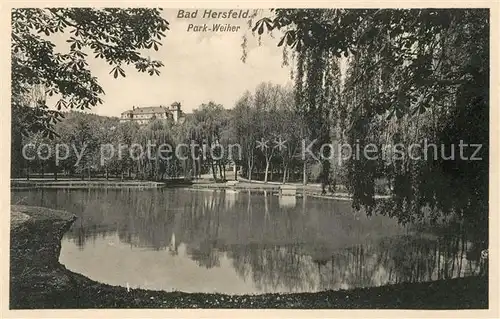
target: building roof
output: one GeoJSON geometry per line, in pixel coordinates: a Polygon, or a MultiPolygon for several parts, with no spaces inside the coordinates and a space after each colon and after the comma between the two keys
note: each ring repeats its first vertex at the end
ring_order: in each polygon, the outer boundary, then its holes
{"type": "Polygon", "coordinates": [[[135,107],[134,109],[123,112],[120,114],[145,114],[160,113],[167,112],[170,110],[169,109],[163,106],[154,106],[152,107],[135,107]]]}

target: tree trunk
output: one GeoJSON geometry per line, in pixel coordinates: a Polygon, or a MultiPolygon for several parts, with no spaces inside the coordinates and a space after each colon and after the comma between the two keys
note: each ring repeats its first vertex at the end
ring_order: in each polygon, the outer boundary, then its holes
{"type": "Polygon", "coordinates": [[[201,168],[201,157],[199,157],[197,161],[198,167],[197,174],[198,172],[198,178],[201,178],[201,173],[202,175],[201,168]]]}
{"type": "Polygon", "coordinates": [[[222,163],[219,160],[218,166],[219,164],[219,173],[221,180],[225,181],[223,180],[225,180],[224,174],[225,176],[225,173],[223,169],[222,163]]]}
{"type": "Polygon", "coordinates": [[[110,180],[109,179],[108,167],[106,167],[105,170],[105,176],[106,180],[110,180]]]}
{"type": "Polygon", "coordinates": [[[89,166],[88,171],[88,179],[90,182],[91,178],[91,169],[89,166]]]}
{"type": "Polygon", "coordinates": [[[193,179],[196,179],[197,177],[197,167],[196,162],[194,158],[191,159],[192,169],[192,174],[191,174],[193,179]]]}
{"type": "MultiPolygon", "coordinates": [[[[188,172],[188,163],[186,158],[184,159],[183,160],[183,170],[184,180],[188,179],[187,178],[188,172]]],[[[163,178],[163,173],[162,176],[163,178]]]]}
{"type": "Polygon", "coordinates": [[[287,165],[284,165],[283,174],[283,182],[281,183],[285,184],[286,183],[287,171],[287,165]]]}
{"type": "Polygon", "coordinates": [[[270,163],[270,161],[266,159],[266,163],[265,172],[264,182],[267,183],[268,181],[268,174],[270,163]]]}
{"type": "Polygon", "coordinates": [[[324,194],[326,193],[326,189],[328,188],[330,184],[329,179],[330,167],[330,163],[328,160],[324,160],[322,164],[322,194],[324,194]]]}
{"type": "Polygon", "coordinates": [[[307,163],[308,162],[304,161],[303,166],[303,185],[307,185],[308,180],[307,177],[307,163]]]}
{"type": "Polygon", "coordinates": [[[250,182],[252,179],[252,173],[253,165],[250,165],[249,163],[248,168],[248,178],[250,182]]]}
{"type": "Polygon", "coordinates": [[[58,168],[56,165],[54,172],[54,180],[57,181],[58,179],[58,171],[57,173],[58,168]]]}
{"type": "Polygon", "coordinates": [[[215,165],[213,160],[211,160],[211,165],[213,177],[215,181],[217,180],[216,167],[216,165],[215,165]]]}
{"type": "Polygon", "coordinates": [[[252,157],[250,157],[247,159],[248,177],[249,181],[253,180],[252,179],[252,171],[254,162],[253,159],[253,154],[252,152],[252,157]]]}

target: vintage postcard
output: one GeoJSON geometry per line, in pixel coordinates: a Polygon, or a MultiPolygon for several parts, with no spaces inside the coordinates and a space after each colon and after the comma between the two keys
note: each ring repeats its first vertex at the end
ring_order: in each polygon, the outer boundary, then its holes
{"type": "Polygon", "coordinates": [[[6,22],[5,60],[10,106],[5,131],[5,201],[6,259],[4,307],[9,316],[56,316],[39,310],[67,310],[63,316],[95,316],[74,309],[110,310],[141,309],[136,315],[147,316],[158,309],[185,309],[175,315],[184,316],[186,309],[346,310],[329,314],[353,317],[349,310],[365,310],[361,316],[378,315],[372,310],[452,310],[423,316],[497,316],[498,262],[498,238],[492,228],[498,226],[492,194],[495,181],[493,153],[494,106],[498,106],[498,65],[491,64],[497,57],[498,7],[493,1],[462,4],[442,3],[403,7],[390,4],[320,3],[316,5],[239,3],[206,4],[128,3],[82,3],[12,4],[2,9],[6,22]]]}

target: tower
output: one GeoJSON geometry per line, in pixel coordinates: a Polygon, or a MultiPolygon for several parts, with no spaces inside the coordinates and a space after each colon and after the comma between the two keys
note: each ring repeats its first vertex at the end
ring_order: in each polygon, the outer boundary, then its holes
{"type": "Polygon", "coordinates": [[[179,102],[175,102],[171,104],[171,108],[170,108],[173,115],[174,122],[177,123],[181,115],[181,105],[179,102]]]}

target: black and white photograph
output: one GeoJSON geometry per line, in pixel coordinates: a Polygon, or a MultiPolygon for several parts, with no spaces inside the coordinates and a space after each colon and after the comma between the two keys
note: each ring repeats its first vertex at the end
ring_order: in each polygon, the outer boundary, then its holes
{"type": "Polygon", "coordinates": [[[6,137],[5,160],[6,210],[10,204],[10,226],[4,225],[10,241],[6,302],[9,310],[70,309],[317,309],[498,310],[497,302],[491,302],[492,273],[499,275],[491,261],[499,246],[490,236],[492,224],[490,123],[494,121],[489,111],[499,102],[489,95],[493,70],[491,66],[493,10],[489,7],[426,8],[358,7],[300,7],[250,8],[237,3],[215,6],[121,5],[117,2],[112,6],[94,5],[10,7],[10,86],[10,126],[1,127],[6,137]]]}

